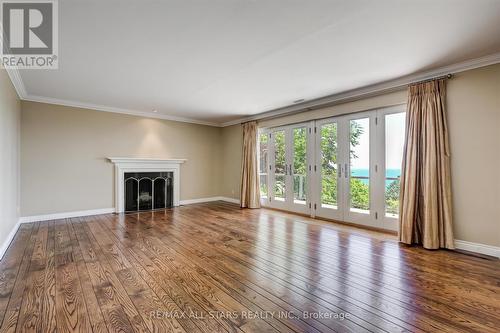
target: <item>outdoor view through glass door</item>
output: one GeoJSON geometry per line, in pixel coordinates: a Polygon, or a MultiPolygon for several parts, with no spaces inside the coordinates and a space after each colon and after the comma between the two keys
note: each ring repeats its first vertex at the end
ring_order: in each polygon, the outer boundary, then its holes
{"type": "Polygon", "coordinates": [[[308,142],[310,127],[306,124],[299,124],[290,126],[275,128],[268,131],[264,131],[259,134],[260,144],[259,152],[260,156],[260,169],[259,173],[261,181],[261,195],[264,205],[296,212],[305,213],[309,213],[309,206],[308,195],[309,191],[308,174],[308,142]],[[264,162],[269,164],[263,166],[263,158],[269,159],[264,162]]]}
{"type": "Polygon", "coordinates": [[[262,205],[268,206],[335,220],[343,221],[386,229],[397,230],[397,221],[399,209],[399,185],[405,130],[405,118],[404,105],[377,110],[357,113],[277,128],[261,130],[259,137],[260,170],[262,205]]]}

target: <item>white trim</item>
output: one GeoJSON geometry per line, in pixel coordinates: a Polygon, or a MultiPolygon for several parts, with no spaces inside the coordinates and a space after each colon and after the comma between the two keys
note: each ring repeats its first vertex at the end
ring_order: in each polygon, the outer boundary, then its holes
{"type": "Polygon", "coordinates": [[[495,257],[500,258],[500,247],[499,247],[466,241],[460,240],[455,240],[455,245],[456,249],[464,250],[466,251],[478,253],[495,257]]]}
{"type": "Polygon", "coordinates": [[[48,214],[43,215],[27,216],[20,218],[20,223],[27,223],[44,221],[61,219],[95,215],[108,214],[115,212],[115,208],[104,208],[102,209],[98,209],[78,211],[67,212],[48,214]]]}
{"type": "Polygon", "coordinates": [[[9,247],[15,236],[19,228],[21,223],[20,218],[9,234],[7,238],[2,245],[0,249],[0,260],[1,260],[9,247]]]}
{"type": "Polygon", "coordinates": [[[465,61],[423,72],[405,76],[395,79],[367,86],[361,87],[348,91],[330,95],[298,104],[290,105],[261,113],[251,116],[241,118],[220,124],[221,127],[229,126],[252,120],[257,120],[267,118],[281,117],[286,115],[290,115],[306,111],[310,109],[316,109],[352,101],[384,94],[400,90],[409,84],[448,74],[452,74],[500,63],[500,53],[496,53],[491,55],[465,61]]]}
{"type": "MultiPolygon", "coordinates": [[[[5,251],[14,237],[21,223],[28,223],[69,218],[89,216],[107,214],[111,214],[115,212],[115,207],[111,208],[107,208],[88,210],[67,212],[21,217],[16,225],[9,235],[6,241],[0,251],[5,251]]],[[[181,205],[187,205],[191,204],[208,202],[219,201],[225,201],[239,204],[240,200],[226,197],[219,196],[215,197],[201,198],[196,199],[182,200],[180,202],[181,205]]]]}
{"type": "Polygon", "coordinates": [[[125,172],[173,172],[173,206],[179,206],[180,194],[180,164],[184,163],[187,159],[165,159],[143,158],[107,157],[115,166],[115,213],[121,213],[125,211],[124,194],[124,176],[125,172]]]}
{"type": "Polygon", "coordinates": [[[123,163],[121,164],[128,163],[138,163],[159,164],[172,163],[181,164],[187,161],[187,159],[179,159],[175,158],[169,159],[147,158],[137,158],[117,157],[107,157],[107,159],[116,164],[117,163],[123,163]]]}
{"type": "Polygon", "coordinates": [[[215,196],[217,197],[211,197],[192,199],[182,200],[180,201],[180,205],[188,205],[193,204],[210,202],[219,201],[224,201],[237,204],[240,204],[240,200],[232,198],[220,196],[215,196]]]}
{"type": "MultiPolygon", "coordinates": [[[[26,97],[27,96],[27,92],[21,77],[19,70],[17,66],[9,66],[7,67],[2,67],[6,70],[9,77],[17,93],[19,98],[22,99],[26,97]]],[[[0,45],[0,46],[6,48],[9,52],[7,53],[11,54],[11,51],[9,46],[8,45],[4,45],[4,43],[0,43],[3,45],[0,45]]],[[[0,27],[0,33],[3,34],[3,30],[1,26],[0,27]]]]}
{"type": "Polygon", "coordinates": [[[220,198],[219,196],[219,200],[227,202],[236,204],[240,205],[241,204],[240,199],[233,198],[221,196],[220,198]]]}
{"type": "Polygon", "coordinates": [[[173,121],[190,123],[209,126],[220,127],[219,123],[205,121],[182,117],[166,115],[165,114],[129,109],[95,104],[83,102],[59,99],[47,97],[30,95],[26,95],[20,99],[27,101],[37,102],[58,105],[80,108],[108,112],[151,118],[161,119],[173,121]]]}
{"type": "Polygon", "coordinates": [[[202,198],[192,199],[182,200],[180,201],[180,205],[187,205],[201,203],[211,202],[215,201],[219,201],[221,199],[218,197],[208,197],[206,198],[202,198]]]}
{"type": "Polygon", "coordinates": [[[5,69],[20,99],[24,99],[27,95],[26,89],[23,82],[20,74],[18,69],[15,67],[10,67],[5,69]]]}

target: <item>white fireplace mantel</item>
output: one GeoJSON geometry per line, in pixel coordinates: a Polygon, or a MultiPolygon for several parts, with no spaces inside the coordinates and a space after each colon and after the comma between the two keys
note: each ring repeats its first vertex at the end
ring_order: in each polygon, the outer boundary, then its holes
{"type": "Polygon", "coordinates": [[[115,210],[118,214],[124,212],[124,172],[173,172],[173,206],[179,206],[180,196],[180,164],[186,162],[186,159],[166,159],[144,158],[109,157],[108,158],[115,166],[115,210]]]}

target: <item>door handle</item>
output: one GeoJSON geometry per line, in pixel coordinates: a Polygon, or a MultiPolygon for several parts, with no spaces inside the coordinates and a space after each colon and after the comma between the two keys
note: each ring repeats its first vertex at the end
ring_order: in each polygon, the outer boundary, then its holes
{"type": "Polygon", "coordinates": [[[289,174],[292,175],[293,175],[292,172],[292,166],[290,163],[289,168],[289,174]]]}
{"type": "Polygon", "coordinates": [[[348,167],[346,162],[345,165],[344,172],[345,178],[348,178],[348,172],[347,169],[348,171],[347,167],[348,167]]]}
{"type": "Polygon", "coordinates": [[[339,163],[338,165],[338,177],[341,178],[342,176],[342,167],[339,163]]]}

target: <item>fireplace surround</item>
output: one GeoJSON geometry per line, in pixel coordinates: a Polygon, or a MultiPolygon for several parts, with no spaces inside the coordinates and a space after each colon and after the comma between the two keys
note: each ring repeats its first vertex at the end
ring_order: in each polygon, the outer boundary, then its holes
{"type": "MultiPolygon", "coordinates": [[[[120,213],[128,211],[139,211],[155,209],[153,192],[155,184],[154,179],[161,178],[165,179],[165,206],[179,206],[180,196],[180,165],[186,161],[185,159],[167,159],[135,158],[107,157],[115,165],[115,212],[120,213]],[[137,199],[137,209],[131,209],[135,207],[126,207],[126,179],[135,178],[138,192],[137,199]],[[141,179],[143,184],[142,199],[140,191],[141,179]],[[168,203],[167,200],[169,190],[171,193],[168,203]],[[149,184],[151,187],[151,195],[149,191],[149,184]],[[151,179],[148,186],[148,178],[151,179]]],[[[132,185],[132,179],[128,182],[132,185]]],[[[159,204],[157,204],[157,208],[161,208],[159,204]]]]}

